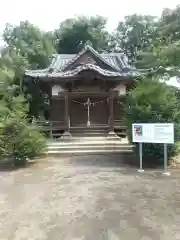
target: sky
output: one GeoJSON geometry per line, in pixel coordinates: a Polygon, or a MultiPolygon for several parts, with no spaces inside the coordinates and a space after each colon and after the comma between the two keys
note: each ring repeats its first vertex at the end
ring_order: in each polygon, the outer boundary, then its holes
{"type": "Polygon", "coordinates": [[[127,0],[123,1],[119,0],[112,0],[108,1],[102,0],[87,0],[89,1],[81,0],[52,0],[48,1],[42,0],[0,0],[1,11],[0,16],[0,45],[2,45],[1,37],[6,23],[9,23],[15,25],[22,21],[27,20],[34,24],[38,26],[43,30],[52,30],[58,27],[60,22],[61,22],[67,18],[69,18],[80,15],[84,15],[88,16],[95,15],[100,15],[108,18],[107,30],[113,31],[116,27],[119,20],[123,20],[124,16],[129,15],[134,13],[141,14],[150,14],[155,16],[159,16],[164,8],[175,8],[179,1],[180,0],[127,0]]]}
{"type": "Polygon", "coordinates": [[[107,28],[112,31],[117,25],[118,21],[123,19],[124,16],[135,13],[143,14],[160,15],[162,11],[162,9],[166,7],[173,8],[178,4],[179,0],[127,0],[123,1],[119,0],[112,0],[108,1],[102,0],[87,0],[89,1],[81,0],[52,0],[48,1],[42,0],[1,0],[0,3],[1,7],[0,20],[0,32],[2,32],[6,23],[17,24],[21,21],[28,20],[32,23],[37,25],[44,30],[51,30],[58,27],[59,23],[67,18],[72,17],[76,15],[101,15],[107,17],[109,20],[107,28]]]}
{"type": "Polygon", "coordinates": [[[167,84],[168,85],[176,87],[180,89],[180,82],[176,80],[178,79],[175,77],[173,77],[169,79],[170,80],[166,82],[167,84]]]}
{"type": "MultiPolygon", "coordinates": [[[[119,0],[111,0],[107,1],[103,0],[87,0],[89,1],[81,0],[52,0],[48,1],[42,0],[0,0],[1,11],[0,16],[0,46],[4,45],[1,39],[2,34],[6,23],[9,23],[15,25],[22,21],[27,20],[41,28],[43,30],[47,31],[52,30],[58,27],[60,22],[61,22],[67,18],[70,18],[79,15],[84,15],[88,16],[95,15],[100,15],[108,18],[108,22],[107,29],[112,32],[116,27],[119,21],[123,20],[124,16],[126,16],[134,13],[141,14],[148,14],[156,16],[160,16],[161,13],[164,8],[175,8],[180,2],[180,0],[127,0],[123,1],[119,0]]],[[[170,84],[174,85],[178,84],[174,78],[170,84]]],[[[180,87],[180,82],[177,86],[180,87]]]]}

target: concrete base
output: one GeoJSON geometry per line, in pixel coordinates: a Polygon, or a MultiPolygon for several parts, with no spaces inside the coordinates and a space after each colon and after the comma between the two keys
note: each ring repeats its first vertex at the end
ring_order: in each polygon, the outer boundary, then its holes
{"type": "Polygon", "coordinates": [[[138,169],[137,172],[142,173],[144,172],[144,169],[138,169]]]}
{"type": "Polygon", "coordinates": [[[128,137],[124,137],[126,138],[122,138],[122,142],[128,144],[129,144],[129,140],[128,137]]]}
{"type": "Polygon", "coordinates": [[[90,127],[91,126],[90,121],[87,121],[87,127],[90,127]]]}
{"type": "Polygon", "coordinates": [[[162,175],[166,176],[170,176],[172,174],[169,172],[163,172],[162,175]]]}
{"type": "Polygon", "coordinates": [[[61,137],[61,139],[69,139],[73,136],[69,133],[71,132],[65,131],[61,137]]]}
{"type": "Polygon", "coordinates": [[[107,139],[116,139],[114,138],[121,140],[121,139],[114,131],[110,131],[107,136],[107,139]]]}

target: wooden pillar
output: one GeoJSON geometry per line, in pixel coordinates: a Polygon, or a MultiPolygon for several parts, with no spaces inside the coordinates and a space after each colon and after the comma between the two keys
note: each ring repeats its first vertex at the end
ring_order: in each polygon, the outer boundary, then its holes
{"type": "Polygon", "coordinates": [[[112,131],[114,131],[114,123],[113,125],[114,119],[114,96],[113,91],[110,92],[109,107],[109,129],[110,133],[112,131]]]}
{"type": "Polygon", "coordinates": [[[69,97],[68,93],[66,93],[65,98],[65,131],[69,132],[69,97]]]}
{"type": "Polygon", "coordinates": [[[53,137],[53,126],[52,119],[53,121],[52,116],[52,100],[53,102],[52,97],[52,85],[51,84],[47,85],[49,86],[49,102],[50,100],[49,105],[50,103],[49,112],[49,120],[48,118],[50,131],[49,133],[51,140],[53,137]]]}
{"type": "Polygon", "coordinates": [[[51,140],[53,138],[53,134],[52,127],[53,129],[52,121],[50,121],[49,124],[50,130],[50,134],[49,132],[50,135],[51,140]]]}
{"type": "Polygon", "coordinates": [[[69,127],[70,129],[69,122],[69,115],[70,117],[69,112],[69,93],[67,92],[65,96],[65,130],[63,134],[63,137],[67,138],[71,137],[70,131],[69,127]]]}

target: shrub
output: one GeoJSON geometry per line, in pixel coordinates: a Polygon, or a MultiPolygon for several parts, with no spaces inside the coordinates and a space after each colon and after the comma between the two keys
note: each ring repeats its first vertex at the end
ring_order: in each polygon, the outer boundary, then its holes
{"type": "MultiPolygon", "coordinates": [[[[178,136],[180,136],[180,105],[176,95],[177,95],[176,91],[172,88],[163,83],[160,82],[155,79],[141,79],[136,85],[134,89],[130,91],[127,97],[124,108],[125,114],[125,121],[128,128],[128,135],[131,142],[132,140],[132,123],[175,123],[175,145],[168,145],[168,156],[171,157],[177,154],[178,150],[178,136]]],[[[163,157],[163,148],[162,144],[143,143],[143,159],[146,163],[153,162],[157,164],[162,163],[163,157]]]]}
{"type": "Polygon", "coordinates": [[[18,90],[19,88],[11,84],[4,84],[6,83],[0,85],[0,158],[12,159],[15,165],[22,165],[26,162],[27,158],[32,158],[36,156],[42,152],[45,146],[45,139],[36,126],[32,124],[29,124],[27,113],[28,111],[28,106],[22,93],[18,90]]]}
{"type": "Polygon", "coordinates": [[[46,141],[42,134],[40,133],[35,125],[28,125],[26,121],[25,120],[21,120],[16,117],[12,117],[8,118],[4,118],[3,121],[1,118],[0,129],[0,156],[4,158],[8,158],[13,160],[15,165],[22,165],[26,163],[27,158],[32,158],[36,156],[42,152],[45,146],[46,141]]]}

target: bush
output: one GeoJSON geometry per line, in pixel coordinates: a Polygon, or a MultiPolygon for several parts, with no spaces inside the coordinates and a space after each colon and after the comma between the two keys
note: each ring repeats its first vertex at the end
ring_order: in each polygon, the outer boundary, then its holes
{"type": "Polygon", "coordinates": [[[45,139],[36,126],[28,123],[28,118],[27,114],[28,110],[28,106],[22,93],[18,91],[18,87],[11,84],[4,84],[6,83],[0,85],[0,159],[12,159],[15,165],[25,165],[27,158],[32,158],[36,156],[42,152],[45,146],[45,139]]]}
{"type": "Polygon", "coordinates": [[[21,120],[16,117],[11,117],[9,118],[1,119],[0,126],[0,156],[3,158],[8,158],[13,160],[15,166],[16,165],[24,165],[26,161],[28,158],[32,158],[36,156],[42,152],[46,144],[45,138],[43,136],[38,130],[36,126],[34,125],[28,125],[26,121],[25,120],[21,120]]]}
{"type": "MultiPolygon", "coordinates": [[[[180,105],[176,95],[177,95],[176,90],[168,86],[164,83],[162,83],[154,79],[141,79],[136,85],[136,87],[132,90],[129,93],[126,100],[124,109],[125,113],[125,121],[128,128],[128,135],[131,142],[132,140],[132,123],[174,123],[175,127],[175,145],[168,145],[168,155],[170,158],[175,155],[176,155],[179,150],[178,143],[178,136],[180,136],[180,105]]],[[[162,164],[163,158],[163,148],[162,144],[143,143],[143,161],[149,163],[162,164]]]]}

